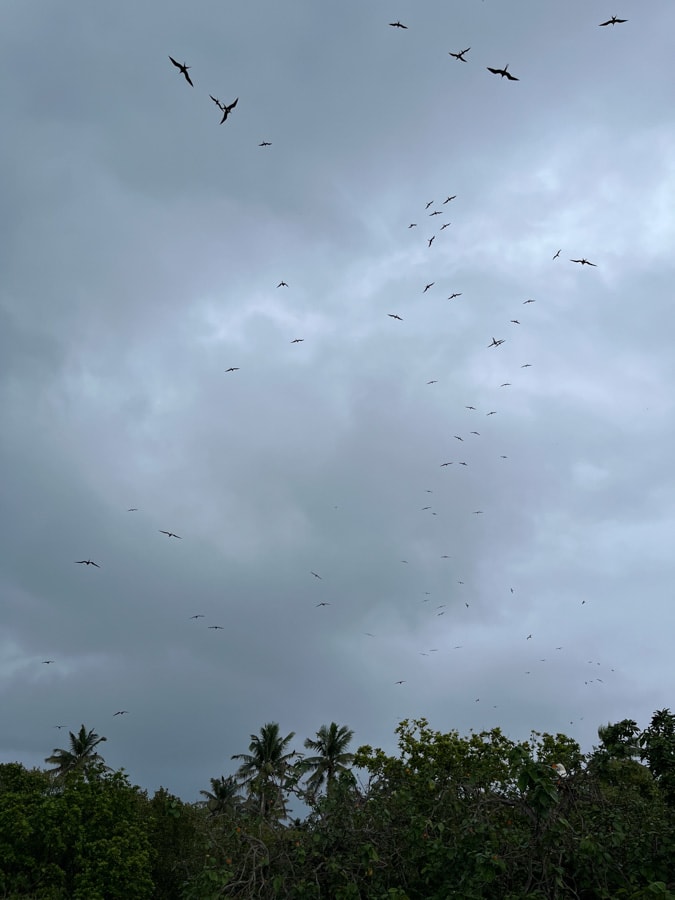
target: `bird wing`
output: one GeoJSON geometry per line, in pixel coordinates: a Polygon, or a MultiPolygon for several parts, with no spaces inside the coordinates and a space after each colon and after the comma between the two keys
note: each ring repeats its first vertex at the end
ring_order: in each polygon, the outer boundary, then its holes
{"type": "Polygon", "coordinates": [[[516,77],[511,75],[508,71],[505,71],[505,72],[507,79],[515,81],[517,81],[520,79],[516,77]]]}
{"type": "Polygon", "coordinates": [[[177,62],[174,58],[169,55],[169,58],[173,65],[180,69],[181,68],[181,64],[177,62]]]}

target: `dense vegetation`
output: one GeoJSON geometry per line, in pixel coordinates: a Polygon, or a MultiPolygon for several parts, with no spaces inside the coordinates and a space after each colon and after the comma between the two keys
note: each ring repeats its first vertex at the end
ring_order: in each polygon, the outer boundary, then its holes
{"type": "Polygon", "coordinates": [[[403,721],[398,727],[398,752],[394,757],[365,745],[350,753],[351,730],[332,723],[304,742],[307,755],[289,749],[294,734],[282,735],[276,722],[264,726],[252,739],[234,776],[214,778],[198,803],[185,803],[162,788],[152,796],[130,783],[123,771],[110,772],[98,751],[102,738],[84,728],[70,736],[70,748],[55,751],[47,760],[52,770],[28,770],[18,763],[0,765],[0,897],[44,900],[210,900],[214,898],[373,898],[411,900],[550,898],[675,898],[675,716],[667,709],[656,712],[644,732],[631,719],[598,728],[600,744],[586,756],[568,736],[533,733],[529,742],[512,742],[498,729],[468,736],[433,731],[425,720],[403,721]],[[303,819],[288,817],[289,802],[301,802],[306,812],[303,819]]]}

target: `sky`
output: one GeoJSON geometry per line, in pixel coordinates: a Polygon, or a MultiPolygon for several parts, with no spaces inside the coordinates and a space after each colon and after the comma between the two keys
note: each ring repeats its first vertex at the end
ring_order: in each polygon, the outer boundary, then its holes
{"type": "Polygon", "coordinates": [[[1,760],[38,766],[82,724],[106,737],[105,761],[151,792],[161,785],[189,802],[237,765],[231,759],[266,722],[278,722],[295,749],[331,720],[354,729],[353,742],[395,751],[398,721],[425,716],[438,731],[500,728],[516,741],[536,730],[568,734],[590,751],[600,724],[632,717],[644,728],[657,708],[673,707],[675,356],[675,119],[675,7],[670,0],[544,3],[539,0],[345,0],[339,7],[303,0],[87,3],[7,0],[0,37],[4,138],[0,145],[0,646],[1,760]],[[191,86],[168,57],[190,66],[191,86]],[[233,108],[225,121],[210,95],[233,108]],[[487,71],[508,65],[515,81],[487,71]],[[598,27],[614,14],[628,22],[598,27]]]}

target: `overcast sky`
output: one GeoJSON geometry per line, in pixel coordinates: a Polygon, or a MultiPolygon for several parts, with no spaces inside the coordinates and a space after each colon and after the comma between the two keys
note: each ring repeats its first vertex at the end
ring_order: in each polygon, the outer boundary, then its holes
{"type": "Polygon", "coordinates": [[[189,801],[237,765],[229,759],[269,720],[301,742],[331,720],[355,729],[355,741],[394,750],[397,721],[425,715],[438,731],[501,728],[518,740],[534,729],[567,733],[590,751],[600,724],[632,716],[644,727],[655,709],[673,705],[675,446],[675,119],[675,8],[670,0],[607,2],[520,0],[346,0],[338,6],[307,0],[70,2],[8,0],[0,33],[3,139],[0,143],[0,611],[1,760],[38,765],[82,723],[108,738],[104,758],[150,791],[162,785],[189,801]],[[235,107],[224,122],[210,95],[235,107]],[[190,65],[191,87],[169,57],[190,65]],[[507,64],[518,82],[487,72],[507,64]],[[614,13],[628,22],[599,28],[614,13]]]}

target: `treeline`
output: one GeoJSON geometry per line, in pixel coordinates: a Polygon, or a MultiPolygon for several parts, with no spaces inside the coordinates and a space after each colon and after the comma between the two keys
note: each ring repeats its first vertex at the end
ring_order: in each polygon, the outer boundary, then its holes
{"type": "Polygon", "coordinates": [[[675,716],[667,709],[656,712],[643,732],[632,719],[598,728],[599,745],[587,755],[568,736],[533,733],[529,741],[513,742],[498,729],[467,736],[433,731],[425,720],[404,721],[397,727],[398,751],[394,756],[365,745],[350,753],[351,731],[332,722],[304,742],[305,754],[289,749],[295,734],[282,735],[276,722],[264,726],[250,741],[248,753],[234,756],[240,766],[233,775],[214,778],[198,802],[187,804],[161,787],[153,796],[131,784],[123,771],[110,771],[99,752],[103,738],[84,727],[46,760],[53,768],[28,770],[19,763],[0,764],[0,896],[10,900],[211,900],[218,898],[296,898],[411,900],[557,898],[646,900],[653,897],[675,898],[675,716]],[[307,811],[302,819],[288,816],[292,804],[307,811]]]}

